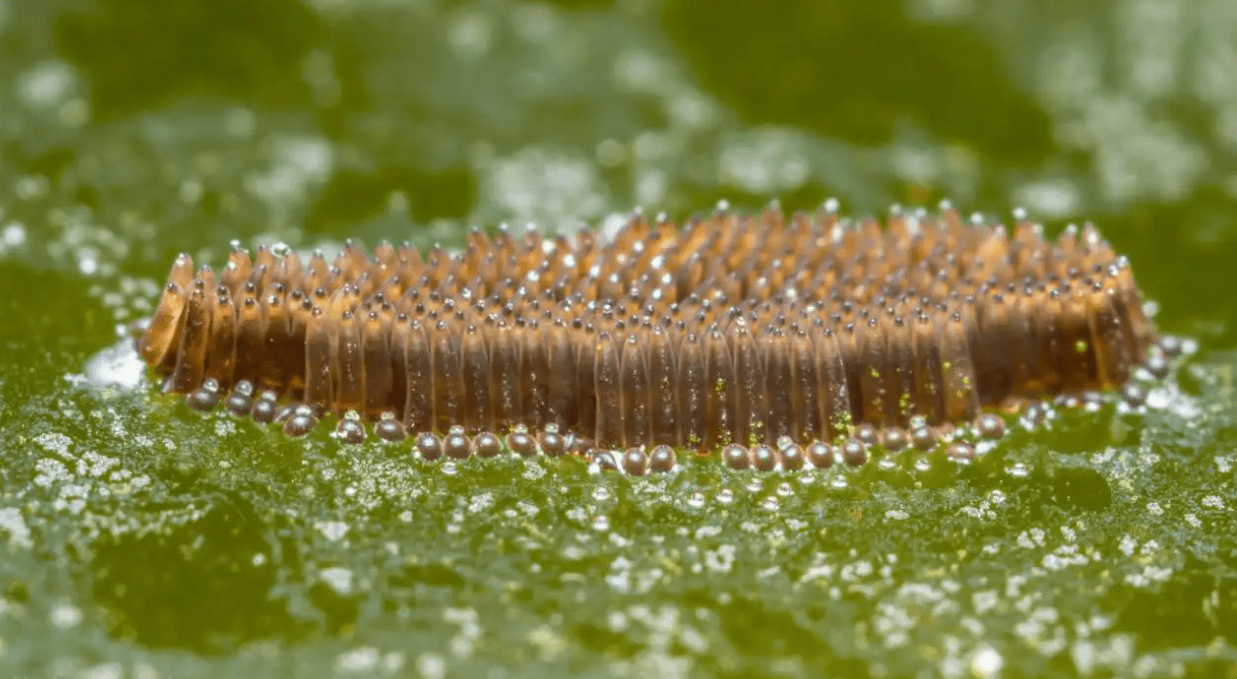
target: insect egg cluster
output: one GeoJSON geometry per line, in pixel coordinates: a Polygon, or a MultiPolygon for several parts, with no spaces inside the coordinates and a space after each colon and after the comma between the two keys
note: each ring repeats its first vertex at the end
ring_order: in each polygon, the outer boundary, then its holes
{"type": "Polygon", "coordinates": [[[357,413],[339,420],[337,437],[359,443],[370,431],[389,442],[408,438],[423,459],[497,456],[504,449],[521,455],[591,453],[600,465],[638,474],[671,469],[676,449],[718,454],[729,467],[766,469],[862,463],[868,446],[931,449],[955,426],[966,425],[982,437],[1000,437],[1005,422],[987,410],[1022,401],[1122,387],[1136,399],[1131,371],[1143,364],[1154,371],[1164,360],[1129,267],[1089,224],[1047,241],[1038,226],[1022,218],[1007,226],[966,222],[946,206],[937,213],[892,214],[883,225],[875,219],[843,220],[833,209],[787,217],[774,208],[754,215],[720,211],[682,225],[636,215],[610,239],[587,229],[572,237],[472,231],[461,253],[383,244],[371,254],[350,242],[333,261],[258,248],[254,255],[236,248],[219,274],[183,255],[176,260],[154,316],[137,342],[141,357],[163,377],[165,391],[187,394],[191,405],[205,410],[217,406],[303,436],[326,414],[357,413]]]}

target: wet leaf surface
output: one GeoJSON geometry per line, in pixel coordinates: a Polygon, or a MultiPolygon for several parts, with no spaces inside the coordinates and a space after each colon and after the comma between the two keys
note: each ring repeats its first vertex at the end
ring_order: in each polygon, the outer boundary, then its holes
{"type": "Polygon", "coordinates": [[[538,3],[335,0],[272,3],[0,1],[0,301],[0,675],[33,677],[400,676],[1235,676],[1237,623],[1237,405],[1232,263],[1237,261],[1236,14],[1228,1],[1063,3],[912,0],[902,3],[704,3],[691,0],[538,3]],[[231,241],[331,248],[350,237],[458,245],[467,226],[533,222],[553,231],[601,222],[638,204],[685,218],[723,199],[750,209],[778,197],[786,209],[811,209],[829,195],[857,214],[951,197],[959,207],[1003,214],[1021,204],[1053,228],[1090,217],[1131,261],[1164,330],[1196,339],[1197,350],[1135,410],[1110,399],[1092,411],[1061,410],[1033,431],[1019,425],[965,467],[936,455],[877,460],[864,467],[792,474],[727,471],[713,459],[683,460],[677,474],[639,478],[597,473],[577,458],[421,463],[406,444],[345,447],[322,428],[300,441],[221,413],[201,415],[150,385],[123,337],[127,323],[149,312],[175,253],[220,263],[231,241]]]}

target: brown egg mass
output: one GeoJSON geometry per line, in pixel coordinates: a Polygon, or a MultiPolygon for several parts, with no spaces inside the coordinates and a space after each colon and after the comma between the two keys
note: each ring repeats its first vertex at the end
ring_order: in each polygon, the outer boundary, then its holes
{"type": "MultiPolygon", "coordinates": [[[[472,231],[462,254],[380,244],[371,257],[352,242],[333,261],[259,248],[254,257],[236,248],[219,274],[180,255],[154,315],[137,344],[142,358],[165,378],[164,391],[188,394],[195,407],[212,408],[226,390],[228,411],[283,421],[290,434],[304,434],[322,414],[354,411],[381,425],[374,432],[388,441],[433,431],[443,440],[433,451],[459,457],[490,452],[498,440],[489,431],[512,432],[521,448],[647,450],[661,444],[713,453],[733,444],[756,449],[756,457],[733,451],[734,464],[767,466],[770,453],[825,460],[810,444],[850,436],[864,424],[864,439],[880,436],[896,448],[934,444],[933,430],[974,422],[983,407],[1124,385],[1155,340],[1129,266],[1090,226],[1068,229],[1053,243],[1025,218],[1007,227],[963,222],[951,208],[935,213],[893,214],[883,226],[872,218],[850,223],[829,210],[786,218],[774,208],[754,216],[721,211],[679,227],[667,220],[634,216],[612,239],[588,230],[569,237],[472,231]]],[[[667,466],[661,448],[652,459],[633,454],[621,463],[643,471],[667,466]]],[[[364,429],[348,418],[344,439],[364,440],[364,429]]]]}

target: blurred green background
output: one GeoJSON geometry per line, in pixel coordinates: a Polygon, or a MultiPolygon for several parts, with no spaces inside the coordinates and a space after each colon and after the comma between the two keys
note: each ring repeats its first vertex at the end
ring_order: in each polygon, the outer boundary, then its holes
{"type": "Polygon", "coordinates": [[[0,547],[0,676],[7,677],[741,677],[1237,676],[1236,368],[1237,357],[1237,4],[1229,0],[801,0],[477,0],[0,0],[0,547]],[[686,218],[724,199],[743,208],[813,209],[831,195],[857,215],[948,199],[1000,219],[1020,205],[1051,227],[1091,218],[1130,260],[1164,331],[1196,339],[1200,350],[1137,411],[1108,402],[1095,413],[1061,412],[1045,431],[1015,430],[977,464],[958,468],[934,456],[859,470],[749,476],[691,460],[669,479],[594,476],[577,460],[423,466],[389,445],[343,450],[322,431],[300,442],[221,416],[203,416],[151,391],[118,338],[124,323],[149,312],[170,261],[180,250],[219,264],[231,241],[329,247],[348,237],[456,244],[467,227],[530,222],[558,231],[615,219],[636,205],[686,218]]]}

